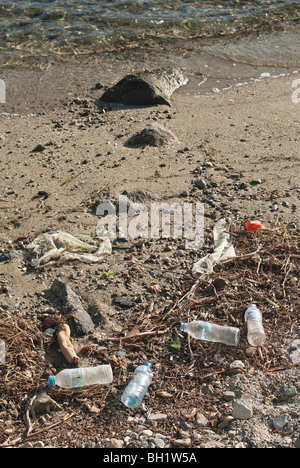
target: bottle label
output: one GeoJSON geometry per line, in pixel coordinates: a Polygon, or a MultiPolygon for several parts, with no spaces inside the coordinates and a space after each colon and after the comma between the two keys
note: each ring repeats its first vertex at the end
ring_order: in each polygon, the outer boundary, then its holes
{"type": "Polygon", "coordinates": [[[205,341],[206,339],[207,341],[207,333],[209,333],[211,329],[211,324],[207,322],[203,322],[202,332],[201,337],[201,339],[205,341]]]}
{"type": "Polygon", "coordinates": [[[74,388],[81,387],[81,379],[80,370],[78,369],[73,369],[72,372],[71,376],[72,382],[72,387],[74,388]]]}
{"type": "Polygon", "coordinates": [[[254,317],[260,319],[260,320],[262,319],[261,315],[258,311],[252,310],[254,311],[250,311],[247,313],[246,320],[247,322],[250,319],[254,317]]]}

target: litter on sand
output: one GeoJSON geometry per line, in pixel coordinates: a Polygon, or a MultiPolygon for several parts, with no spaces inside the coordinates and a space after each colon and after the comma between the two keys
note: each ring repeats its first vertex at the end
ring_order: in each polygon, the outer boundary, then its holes
{"type": "Polygon", "coordinates": [[[62,264],[68,261],[78,260],[87,263],[95,263],[101,261],[103,258],[112,253],[112,248],[110,240],[107,238],[99,238],[100,244],[94,244],[94,245],[84,242],[77,238],[65,232],[57,231],[59,232],[45,233],[38,237],[31,243],[27,247],[27,249],[33,252],[38,257],[32,260],[32,265],[37,268],[45,266],[58,265],[62,264]]]}
{"type": "Polygon", "coordinates": [[[250,232],[254,231],[258,229],[265,229],[265,226],[261,221],[257,220],[247,220],[245,224],[246,228],[247,231],[250,232]]]}
{"type": "Polygon", "coordinates": [[[227,225],[225,219],[220,219],[214,226],[213,230],[214,242],[214,252],[204,257],[194,264],[193,269],[194,272],[203,274],[206,273],[211,274],[213,270],[214,265],[222,262],[236,256],[234,248],[231,241],[229,233],[227,231],[227,225]]]}

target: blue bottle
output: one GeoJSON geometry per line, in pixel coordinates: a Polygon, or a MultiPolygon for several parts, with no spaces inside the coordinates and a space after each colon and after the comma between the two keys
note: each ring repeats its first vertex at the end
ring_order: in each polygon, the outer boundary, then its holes
{"type": "Polygon", "coordinates": [[[153,374],[151,370],[152,366],[149,362],[145,362],[144,364],[137,367],[133,375],[122,396],[121,400],[124,405],[131,409],[137,408],[142,402],[153,377],[153,374]]]}

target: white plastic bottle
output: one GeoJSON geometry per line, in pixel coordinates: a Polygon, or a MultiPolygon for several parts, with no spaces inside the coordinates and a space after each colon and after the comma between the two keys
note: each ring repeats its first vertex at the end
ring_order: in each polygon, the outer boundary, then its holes
{"type": "Polygon", "coordinates": [[[121,400],[123,404],[129,408],[133,409],[138,407],[142,402],[149,386],[153,377],[153,374],[151,370],[152,366],[149,362],[145,362],[144,364],[137,367],[129,383],[125,389],[122,396],[121,400]]]}
{"type": "Polygon", "coordinates": [[[245,321],[247,322],[248,334],[247,338],[250,345],[253,346],[261,346],[266,342],[266,337],[263,326],[262,321],[262,315],[260,311],[256,306],[256,304],[251,304],[248,308],[245,313],[245,321]]]}
{"type": "Polygon", "coordinates": [[[201,321],[193,321],[191,322],[182,324],[181,329],[183,332],[187,332],[190,336],[196,339],[206,341],[217,342],[232,346],[236,346],[239,342],[240,338],[240,331],[238,328],[232,327],[223,326],[207,322],[201,321]]]}
{"type": "Polygon", "coordinates": [[[98,384],[108,384],[112,382],[113,376],[112,369],[110,365],[99,365],[99,366],[87,368],[66,369],[60,372],[55,376],[50,376],[48,380],[50,386],[54,386],[56,385],[63,388],[74,388],[98,384]]]}

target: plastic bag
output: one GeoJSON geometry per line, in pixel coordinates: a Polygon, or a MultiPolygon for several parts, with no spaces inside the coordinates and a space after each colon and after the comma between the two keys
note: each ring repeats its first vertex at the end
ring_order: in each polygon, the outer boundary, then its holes
{"type": "Polygon", "coordinates": [[[107,238],[99,238],[100,242],[100,245],[91,245],[65,232],[57,231],[59,232],[48,233],[42,234],[26,247],[26,248],[36,254],[37,258],[32,260],[32,265],[37,268],[43,266],[60,265],[68,261],[78,260],[87,263],[93,263],[101,261],[106,256],[112,254],[112,248],[110,240],[107,238]]]}
{"type": "Polygon", "coordinates": [[[228,259],[236,256],[235,251],[230,239],[230,235],[226,232],[227,228],[226,222],[224,219],[220,219],[214,226],[213,230],[214,242],[214,252],[204,257],[194,264],[193,269],[194,272],[203,274],[206,273],[212,273],[214,265],[228,259]]]}

